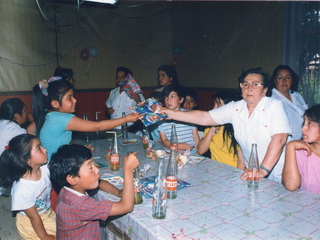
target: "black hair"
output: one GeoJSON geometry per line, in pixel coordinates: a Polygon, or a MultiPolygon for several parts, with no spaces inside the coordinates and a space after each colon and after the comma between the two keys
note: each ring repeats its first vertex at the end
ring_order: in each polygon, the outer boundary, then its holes
{"type": "Polygon", "coordinates": [[[33,135],[29,134],[22,134],[13,138],[9,141],[8,146],[2,153],[0,159],[0,186],[7,187],[5,188],[11,187],[13,182],[18,180],[25,174],[32,171],[32,169],[29,165],[28,162],[31,157],[32,144],[32,140],[37,138],[33,135]]]}
{"type": "Polygon", "coordinates": [[[54,72],[53,76],[58,76],[62,78],[62,80],[67,80],[68,82],[68,79],[72,78],[74,74],[72,69],[68,68],[57,67],[54,72]]]}
{"type": "Polygon", "coordinates": [[[255,68],[244,71],[242,73],[238,78],[239,83],[243,83],[245,78],[249,75],[252,74],[258,74],[262,76],[262,80],[264,88],[268,87],[269,85],[269,77],[268,73],[262,71],[262,68],[258,67],[260,68],[255,68]]]}
{"type": "MultiPolygon", "coordinates": [[[[238,144],[235,138],[234,134],[234,130],[232,124],[224,124],[223,139],[224,143],[226,143],[226,139],[229,138],[231,139],[231,143],[229,147],[229,150],[230,152],[232,148],[234,151],[234,155],[236,155],[237,151],[237,146],[238,144]]],[[[224,104],[227,104],[232,101],[237,101],[240,99],[237,93],[231,90],[224,90],[226,91],[221,91],[217,93],[212,95],[212,100],[215,101],[218,99],[220,99],[224,101],[224,104]]]]}
{"type": "Polygon", "coordinates": [[[70,186],[67,180],[67,176],[79,176],[79,170],[82,164],[87,160],[92,159],[92,154],[90,150],[86,147],[82,145],[71,144],[69,145],[63,145],[58,148],[57,152],[53,154],[50,161],[48,165],[50,172],[50,177],[54,188],[66,186],[70,186]]]}
{"type": "Polygon", "coordinates": [[[161,104],[162,104],[162,106],[164,105],[163,101],[162,92],[157,91],[153,91],[153,93],[152,91],[148,97],[149,98],[153,98],[161,104]]]}
{"type": "Polygon", "coordinates": [[[197,104],[199,101],[199,96],[195,90],[195,89],[191,87],[187,87],[186,90],[186,96],[189,96],[194,99],[194,100],[197,104]]]}
{"type": "Polygon", "coordinates": [[[315,105],[311,107],[306,110],[303,116],[305,119],[305,117],[309,119],[311,121],[317,123],[320,128],[320,104],[316,104],[318,105],[315,105]]]}
{"type": "Polygon", "coordinates": [[[163,65],[158,68],[157,72],[161,71],[165,72],[168,77],[171,78],[172,78],[171,84],[178,84],[178,79],[176,70],[174,66],[168,65],[163,65]]]}
{"type": "Polygon", "coordinates": [[[62,99],[67,92],[72,89],[73,89],[73,86],[69,83],[71,82],[61,80],[57,80],[57,81],[50,82],[48,85],[47,92],[48,90],[48,96],[44,96],[42,92],[39,87],[39,84],[36,84],[33,88],[32,107],[36,128],[36,136],[39,137],[41,129],[43,125],[45,120],[45,116],[49,109],[50,110],[56,111],[55,110],[51,104],[52,100],[58,101],[61,106],[62,102],[62,99]]]}
{"type": "Polygon", "coordinates": [[[17,114],[22,115],[22,111],[25,106],[25,105],[21,99],[17,98],[8,98],[10,99],[6,99],[1,105],[0,110],[0,119],[8,120],[10,121],[14,121],[15,116],[13,115],[17,114]]]}
{"type": "Polygon", "coordinates": [[[170,84],[166,86],[165,86],[163,90],[162,91],[162,96],[163,100],[170,95],[171,92],[176,92],[180,99],[186,97],[186,90],[184,86],[177,84],[170,84]]]}
{"type": "Polygon", "coordinates": [[[271,93],[272,89],[276,87],[275,82],[276,77],[279,71],[282,70],[288,70],[290,73],[292,77],[292,83],[290,88],[291,92],[299,90],[298,89],[299,82],[299,78],[297,74],[292,69],[292,68],[287,65],[278,65],[274,70],[272,75],[270,79],[270,83],[267,96],[271,96],[271,93]]]}
{"type": "Polygon", "coordinates": [[[129,74],[132,76],[133,76],[133,72],[129,69],[125,67],[121,66],[122,67],[118,67],[116,70],[116,74],[121,71],[125,73],[127,77],[128,73],[129,74]]]}

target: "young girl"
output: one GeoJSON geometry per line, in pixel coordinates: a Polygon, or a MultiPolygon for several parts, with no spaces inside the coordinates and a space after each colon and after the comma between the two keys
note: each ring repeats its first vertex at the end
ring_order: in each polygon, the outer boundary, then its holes
{"type": "Polygon", "coordinates": [[[282,179],[284,185],[288,190],[293,191],[297,190],[298,188],[318,194],[320,194],[320,171],[319,173],[320,165],[320,105],[315,105],[304,112],[304,121],[302,131],[303,140],[298,140],[292,141],[287,144],[282,179]]]}
{"type": "MultiPolygon", "coordinates": [[[[14,137],[18,135],[26,133],[26,129],[25,129],[20,126],[25,123],[27,119],[27,114],[25,106],[21,99],[17,98],[9,98],[4,101],[1,105],[0,110],[0,137],[1,135],[0,142],[0,155],[4,151],[4,147],[8,145],[9,141],[14,137]]],[[[7,188],[0,187],[0,195],[4,194],[5,195],[10,195],[10,188],[6,189],[7,188]]]]}
{"type": "Polygon", "coordinates": [[[52,154],[52,153],[56,152],[59,147],[65,144],[71,143],[72,131],[91,132],[101,131],[113,128],[127,122],[134,122],[143,116],[135,113],[127,115],[126,117],[111,120],[93,121],[85,120],[74,115],[77,100],[74,97],[73,86],[67,81],[62,80],[58,77],[53,77],[47,81],[43,80],[33,87],[33,114],[35,119],[36,129],[36,136],[38,136],[43,146],[47,149],[48,155],[49,162],[52,154]]]}
{"type": "Polygon", "coordinates": [[[0,158],[0,185],[7,187],[12,186],[12,211],[18,211],[16,218],[16,224],[19,235],[24,239],[37,239],[46,240],[55,239],[56,231],[56,214],[51,210],[50,198],[51,186],[48,167],[47,169],[47,157],[46,150],[41,146],[39,141],[34,135],[26,134],[22,134],[13,138],[6,147],[0,158]]]}
{"type": "MultiPolygon", "coordinates": [[[[235,141],[233,126],[230,124],[224,124],[226,125],[207,128],[204,132],[204,134],[198,145],[198,153],[203,154],[207,152],[210,148],[211,159],[218,161],[243,170],[245,167],[243,158],[241,150],[236,140],[235,141]]],[[[232,101],[237,101],[238,99],[237,95],[231,91],[221,91],[211,97],[214,102],[214,109],[222,106],[232,101]]]]}

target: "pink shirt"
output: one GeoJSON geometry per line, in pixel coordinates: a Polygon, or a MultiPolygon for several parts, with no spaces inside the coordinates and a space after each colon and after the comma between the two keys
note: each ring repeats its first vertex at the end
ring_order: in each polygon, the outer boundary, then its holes
{"type": "Polygon", "coordinates": [[[296,152],[296,156],[298,167],[301,177],[301,189],[318,194],[320,194],[320,158],[313,153],[308,157],[307,156],[307,151],[303,150],[297,150],[296,152]]]}

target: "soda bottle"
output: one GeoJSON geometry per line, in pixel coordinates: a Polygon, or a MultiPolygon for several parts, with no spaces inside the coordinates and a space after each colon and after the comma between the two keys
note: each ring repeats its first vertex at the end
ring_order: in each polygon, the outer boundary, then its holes
{"type": "Polygon", "coordinates": [[[110,157],[110,170],[113,171],[118,171],[120,168],[120,155],[118,151],[116,142],[116,138],[113,139],[113,140],[111,156],[110,157]]]}
{"type": "Polygon", "coordinates": [[[148,149],[149,145],[149,139],[150,141],[149,136],[147,129],[144,128],[143,131],[143,138],[142,136],[143,148],[144,150],[148,149]]]}
{"type": "Polygon", "coordinates": [[[140,187],[141,183],[140,178],[139,170],[137,167],[134,171],[134,193],[135,191],[134,198],[134,203],[135,205],[140,204],[143,202],[142,196],[140,191],[140,187]]]}
{"type": "Polygon", "coordinates": [[[176,154],[177,153],[173,150],[170,151],[170,156],[167,168],[166,176],[167,190],[168,199],[175,199],[177,196],[177,188],[178,184],[177,171],[176,154]]]}
{"type": "Polygon", "coordinates": [[[252,147],[249,160],[248,167],[248,176],[247,181],[249,189],[250,188],[258,188],[259,186],[259,163],[257,151],[257,144],[253,143],[255,144],[252,144],[252,147]]]}
{"type": "Polygon", "coordinates": [[[172,125],[171,130],[170,146],[170,150],[178,151],[178,140],[177,136],[176,129],[175,125],[172,125]]]}
{"type": "Polygon", "coordinates": [[[160,160],[159,162],[157,174],[154,184],[153,198],[152,201],[152,217],[156,219],[163,219],[166,217],[167,201],[167,190],[165,177],[163,172],[164,166],[164,160],[160,160]]]}
{"type": "MultiPolygon", "coordinates": [[[[121,127],[123,138],[126,138],[124,139],[128,138],[128,128],[127,123],[125,123],[121,125],[121,127]]],[[[123,113],[122,111],[122,117],[125,117],[126,116],[124,111],[123,113]]]]}

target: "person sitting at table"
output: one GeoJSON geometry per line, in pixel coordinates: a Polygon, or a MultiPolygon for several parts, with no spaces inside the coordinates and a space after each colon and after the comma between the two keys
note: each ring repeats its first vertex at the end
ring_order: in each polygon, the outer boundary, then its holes
{"type": "MultiPolygon", "coordinates": [[[[259,177],[266,177],[277,182],[281,182],[284,159],[283,150],[287,141],[288,136],[291,132],[287,115],[281,101],[274,99],[265,96],[268,88],[269,79],[268,74],[264,73],[261,68],[245,70],[240,76],[239,81],[243,99],[239,101],[229,103],[219,108],[210,110],[209,112],[196,110],[188,111],[179,111],[171,109],[164,109],[160,112],[167,114],[172,119],[207,126],[214,126],[232,123],[235,133],[235,137],[240,146],[247,166],[249,159],[251,148],[253,143],[257,143],[259,161],[260,161],[259,177]]],[[[245,180],[248,176],[248,172],[244,171],[241,175],[241,179],[245,180]]]]}
{"type": "MultiPolygon", "coordinates": [[[[197,129],[195,125],[187,124],[176,121],[165,121],[159,125],[158,129],[160,133],[160,138],[163,145],[170,148],[171,129],[172,125],[175,125],[178,139],[178,150],[185,150],[189,149],[191,152],[196,153],[197,145],[200,139],[198,133],[197,129]]],[[[184,87],[178,84],[170,84],[163,89],[162,94],[166,107],[174,111],[185,111],[184,109],[180,108],[180,104],[184,101],[184,98],[186,93],[184,87]]]]}
{"type": "Polygon", "coordinates": [[[52,158],[49,164],[49,168],[53,184],[62,187],[58,198],[56,211],[57,219],[57,239],[85,239],[96,240],[101,239],[99,232],[99,220],[105,221],[110,216],[121,215],[133,211],[134,201],[133,170],[140,164],[135,152],[124,157],[124,181],[123,190],[118,189],[106,181],[100,180],[99,170],[96,166],[93,159],[91,151],[87,148],[81,145],[71,144],[73,145],[64,145],[59,148],[57,152],[53,154],[52,158]],[[107,200],[98,201],[88,195],[87,191],[98,188],[121,198],[119,202],[114,202],[107,200]]]}
{"type": "Polygon", "coordinates": [[[159,67],[157,73],[158,71],[158,76],[159,86],[161,86],[154,91],[163,92],[161,91],[165,88],[164,87],[170,84],[178,84],[178,82],[177,73],[175,67],[170,65],[163,65],[159,67]]]}
{"type": "Polygon", "coordinates": [[[282,101],[288,116],[290,125],[292,132],[292,136],[293,140],[301,140],[302,136],[301,128],[303,120],[302,116],[304,112],[308,107],[301,95],[297,92],[299,80],[298,76],[289,66],[285,65],[280,65],[275,68],[272,76],[270,82],[269,91],[271,91],[271,97],[282,101]]]}
{"type": "Polygon", "coordinates": [[[318,194],[320,194],[320,171],[319,173],[320,165],[320,105],[315,105],[304,112],[304,121],[302,129],[303,140],[296,140],[288,143],[286,149],[285,162],[283,172],[283,184],[288,190],[293,191],[297,190],[298,188],[318,194]]]}
{"type": "MultiPolygon", "coordinates": [[[[50,161],[52,153],[56,152],[58,148],[62,145],[71,143],[72,138],[72,131],[89,132],[101,131],[111,129],[124,123],[137,121],[144,114],[133,113],[122,118],[110,120],[93,121],[85,120],[74,115],[77,100],[74,97],[74,90],[72,85],[67,81],[63,80],[59,77],[54,77],[47,80],[42,80],[33,87],[33,99],[32,103],[33,107],[33,115],[35,119],[36,135],[39,137],[42,144],[47,150],[48,157],[48,161],[50,161]]],[[[53,211],[55,209],[55,202],[57,193],[53,193],[51,197],[53,211]]]]}
{"type": "MultiPolygon", "coordinates": [[[[121,118],[124,111],[126,116],[132,112],[129,108],[133,106],[134,106],[141,101],[141,100],[138,94],[133,94],[131,99],[128,95],[127,95],[123,88],[123,86],[119,85],[120,82],[127,78],[129,73],[132,77],[134,75],[133,74],[131,70],[125,67],[118,67],[116,70],[116,85],[117,87],[111,91],[109,96],[106,102],[106,106],[107,112],[110,116],[110,119],[114,119],[121,118]]],[[[114,128],[121,129],[121,125],[114,128]]],[[[128,126],[132,125],[132,123],[128,123],[128,126]]]]}
{"type": "Polygon", "coordinates": [[[188,87],[186,89],[186,96],[184,101],[182,105],[182,108],[186,110],[193,110],[198,109],[199,96],[198,95],[194,88],[188,87]]]}
{"type": "MultiPolygon", "coordinates": [[[[242,152],[235,138],[234,134],[234,130],[232,124],[226,124],[221,126],[215,126],[205,129],[204,134],[201,139],[198,145],[197,149],[199,154],[205,154],[210,148],[211,159],[218,161],[243,170],[245,169],[244,161],[243,157],[242,152]]],[[[214,101],[214,105],[213,109],[221,107],[230,102],[239,100],[238,96],[235,92],[230,90],[222,91],[217,93],[212,96],[212,100],[214,101]]]]}

